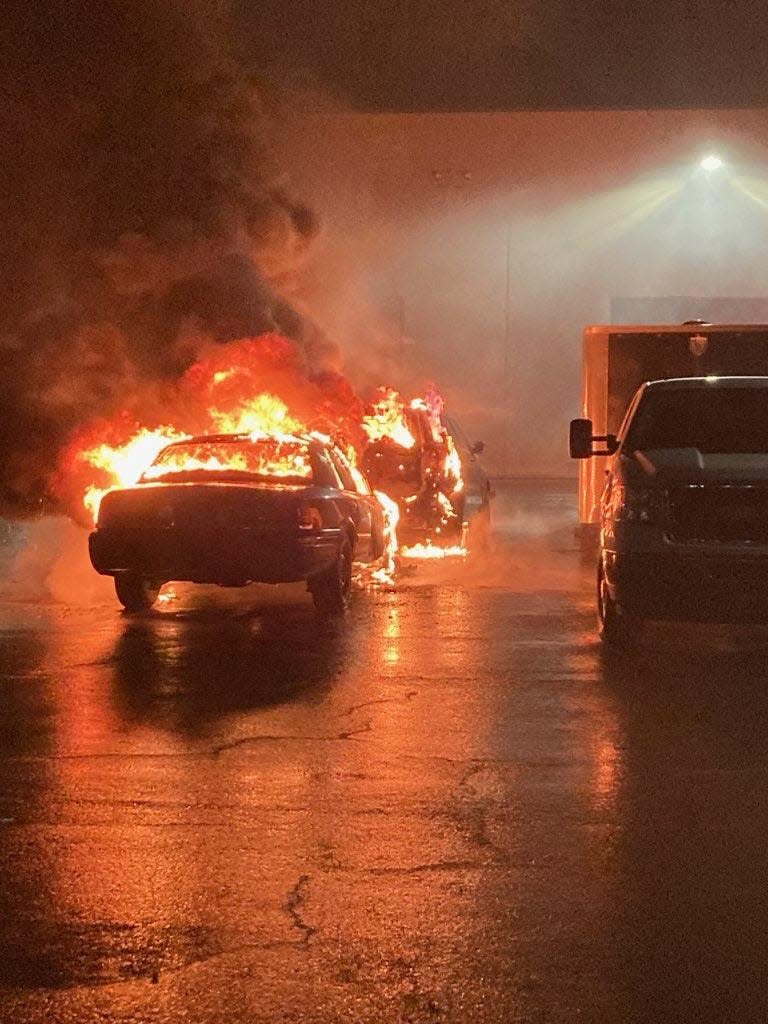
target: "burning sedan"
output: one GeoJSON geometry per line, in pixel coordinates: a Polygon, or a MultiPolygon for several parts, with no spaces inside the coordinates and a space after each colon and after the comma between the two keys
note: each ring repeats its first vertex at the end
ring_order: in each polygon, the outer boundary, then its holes
{"type": "Polygon", "coordinates": [[[117,598],[129,612],[146,610],[154,604],[164,583],[175,580],[240,587],[252,582],[280,583],[305,580],[318,611],[334,615],[344,611],[350,597],[353,559],[374,563],[385,554],[387,531],[383,508],[364,475],[329,438],[314,434],[221,434],[184,438],[163,448],[135,485],[110,491],[100,501],[96,528],[89,538],[90,559],[97,572],[114,577],[117,598]]]}

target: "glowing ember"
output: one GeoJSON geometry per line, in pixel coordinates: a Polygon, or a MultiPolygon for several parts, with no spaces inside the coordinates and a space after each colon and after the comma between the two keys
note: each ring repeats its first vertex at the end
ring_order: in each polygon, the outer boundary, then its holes
{"type": "Polygon", "coordinates": [[[458,557],[461,558],[465,557],[468,553],[465,547],[458,545],[442,547],[428,543],[420,543],[410,546],[403,546],[400,550],[400,554],[403,558],[416,559],[442,559],[458,557]]]}
{"type": "Polygon", "coordinates": [[[413,448],[416,442],[414,437],[407,425],[404,413],[405,407],[399,394],[396,390],[390,387],[383,387],[378,389],[376,398],[371,405],[371,412],[363,417],[362,427],[370,441],[378,441],[386,439],[406,449],[413,448]]]}

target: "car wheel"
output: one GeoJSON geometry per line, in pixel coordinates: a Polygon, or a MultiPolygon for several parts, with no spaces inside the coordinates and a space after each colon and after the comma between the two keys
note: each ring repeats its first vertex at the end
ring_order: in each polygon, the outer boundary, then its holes
{"type": "Polygon", "coordinates": [[[339,615],[344,613],[349,603],[352,586],[352,547],[348,539],[344,539],[341,544],[337,558],[328,569],[310,579],[309,587],[315,606],[320,613],[328,615],[339,615]]]}
{"type": "Polygon", "coordinates": [[[132,574],[121,574],[114,577],[115,591],[118,599],[128,612],[139,612],[149,610],[156,602],[160,589],[160,584],[151,581],[144,577],[132,574]]]}
{"type": "Polygon", "coordinates": [[[599,565],[597,579],[597,601],[598,633],[600,638],[605,644],[615,647],[628,647],[636,640],[639,623],[621,612],[615,600],[611,597],[602,567],[599,565]]]}

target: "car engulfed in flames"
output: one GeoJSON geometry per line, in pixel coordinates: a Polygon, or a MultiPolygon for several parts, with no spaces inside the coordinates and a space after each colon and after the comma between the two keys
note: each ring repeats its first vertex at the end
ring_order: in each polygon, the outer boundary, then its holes
{"type": "Polygon", "coordinates": [[[363,419],[367,442],[362,454],[362,464],[374,486],[384,491],[397,502],[399,509],[399,538],[405,542],[400,549],[401,556],[410,559],[436,559],[450,557],[463,557],[467,554],[469,532],[473,534],[473,547],[485,543],[490,527],[490,485],[476,458],[484,446],[467,444],[457,428],[445,415],[443,400],[435,388],[431,385],[424,396],[406,403],[394,388],[380,388],[363,419]]]}
{"type": "Polygon", "coordinates": [[[240,587],[252,582],[279,583],[306,581],[318,611],[330,614],[343,612],[350,597],[353,559],[374,564],[386,557],[387,531],[384,508],[361,472],[355,472],[340,448],[321,434],[251,434],[198,435],[166,445],[133,485],[110,490],[100,501],[96,528],[89,537],[90,558],[97,572],[114,577],[117,596],[128,611],[140,611],[153,606],[164,583],[172,580],[240,587]]]}
{"type": "MultiPolygon", "coordinates": [[[[301,377],[292,346],[278,335],[240,342],[193,364],[167,399],[157,403],[149,421],[126,411],[112,420],[91,424],[74,436],[61,464],[61,496],[70,503],[72,517],[97,526],[90,539],[91,560],[97,571],[114,577],[119,600],[132,611],[152,606],[162,585],[172,581],[210,582],[225,585],[306,580],[319,608],[340,611],[347,603],[352,558],[359,562],[355,582],[393,585],[398,559],[465,556],[467,527],[475,503],[487,508],[490,491],[483,475],[479,489],[475,456],[443,413],[442,399],[434,388],[407,404],[393,388],[379,388],[367,409],[340,375],[313,382],[301,377]],[[258,390],[266,381],[274,384],[275,392],[258,390]]],[[[160,597],[161,603],[170,602],[168,587],[160,597]]]]}

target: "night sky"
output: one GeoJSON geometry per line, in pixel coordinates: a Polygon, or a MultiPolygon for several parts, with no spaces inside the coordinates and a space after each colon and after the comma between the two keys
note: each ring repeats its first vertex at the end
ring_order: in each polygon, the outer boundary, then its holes
{"type": "Polygon", "coordinates": [[[768,4],[738,0],[651,0],[635,3],[605,0],[524,0],[516,4],[493,0],[294,0],[237,0],[237,38],[245,63],[283,84],[314,87],[355,108],[405,110],[470,110],[602,107],[719,107],[768,105],[768,4]]]}

